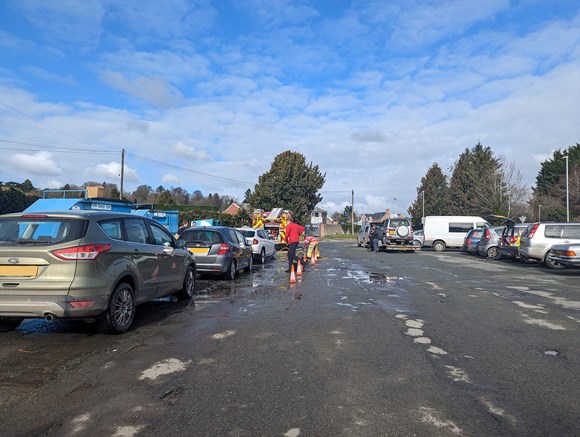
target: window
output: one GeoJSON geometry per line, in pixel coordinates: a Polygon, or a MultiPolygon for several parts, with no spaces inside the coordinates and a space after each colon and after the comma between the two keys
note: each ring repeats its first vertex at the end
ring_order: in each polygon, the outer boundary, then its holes
{"type": "Polygon", "coordinates": [[[23,218],[18,218],[0,219],[0,241],[3,243],[23,244],[36,242],[48,244],[54,244],[76,240],[82,237],[86,230],[88,222],[86,220],[54,218],[48,217],[27,217],[23,218]]]}
{"type": "Polygon", "coordinates": [[[148,233],[146,225],[144,221],[140,219],[125,219],[126,234],[127,236],[126,240],[131,242],[145,244],[147,243],[147,237],[148,233]]]}
{"type": "Polygon", "coordinates": [[[170,246],[172,246],[173,240],[170,234],[163,228],[153,223],[150,223],[150,226],[153,237],[154,245],[166,245],[166,242],[170,246]]]}
{"type": "Polygon", "coordinates": [[[563,227],[563,231],[562,238],[580,239],[580,225],[566,225],[563,227]]]}
{"type": "Polygon", "coordinates": [[[454,223],[450,222],[449,225],[449,232],[452,233],[461,233],[466,234],[469,230],[473,229],[473,223],[460,223],[456,222],[454,223]]]}
{"type": "Polygon", "coordinates": [[[121,240],[122,238],[122,225],[121,220],[117,219],[118,220],[114,220],[99,222],[99,225],[104,232],[111,238],[121,240]]]}
{"type": "Polygon", "coordinates": [[[562,234],[563,226],[559,225],[546,225],[545,230],[545,237],[550,238],[559,238],[562,234]]]}

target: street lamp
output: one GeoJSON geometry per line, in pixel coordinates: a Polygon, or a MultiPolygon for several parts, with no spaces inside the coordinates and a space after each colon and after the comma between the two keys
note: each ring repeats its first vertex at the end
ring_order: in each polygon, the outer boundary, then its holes
{"type": "Polygon", "coordinates": [[[424,223],[425,213],[425,203],[424,190],[422,190],[422,223],[424,223]]]}
{"type": "Polygon", "coordinates": [[[538,206],[538,222],[541,222],[541,209],[542,205],[540,203],[538,206]]]}
{"type": "Polygon", "coordinates": [[[568,167],[569,157],[570,156],[566,155],[564,157],[566,161],[566,204],[567,222],[569,222],[569,178],[568,167]]]}

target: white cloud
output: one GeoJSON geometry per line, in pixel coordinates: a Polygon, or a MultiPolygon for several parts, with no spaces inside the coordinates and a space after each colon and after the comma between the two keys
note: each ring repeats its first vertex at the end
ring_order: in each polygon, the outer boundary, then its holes
{"type": "Polygon", "coordinates": [[[179,90],[171,86],[163,78],[154,78],[138,77],[131,81],[118,72],[108,71],[104,71],[101,76],[104,82],[113,88],[143,101],[163,107],[175,106],[181,102],[183,97],[179,90]]]}
{"type": "Polygon", "coordinates": [[[180,183],[181,182],[180,178],[173,174],[165,174],[161,179],[164,184],[175,185],[180,183]]]}
{"type": "MultiPolygon", "coordinates": [[[[97,164],[95,167],[89,167],[85,169],[85,175],[90,179],[111,181],[120,185],[121,170],[121,166],[120,162],[113,162],[97,164]]],[[[124,182],[131,183],[138,183],[140,180],[136,170],[125,165],[124,173],[123,176],[124,182]]]]}
{"type": "Polygon", "coordinates": [[[29,154],[17,153],[10,156],[5,160],[10,167],[13,172],[15,170],[21,174],[30,175],[25,178],[30,179],[35,176],[61,176],[63,171],[50,152],[38,152],[33,154],[29,154]]]}
{"type": "Polygon", "coordinates": [[[189,146],[187,146],[180,142],[174,145],[171,152],[180,157],[197,161],[209,161],[211,158],[207,151],[199,149],[189,146]]]}

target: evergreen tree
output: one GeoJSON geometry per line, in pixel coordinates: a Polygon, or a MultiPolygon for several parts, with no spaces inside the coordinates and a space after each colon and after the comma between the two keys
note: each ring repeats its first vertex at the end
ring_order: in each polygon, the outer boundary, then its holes
{"type": "Polygon", "coordinates": [[[485,147],[479,143],[471,149],[466,149],[455,163],[450,181],[449,192],[450,201],[445,212],[450,215],[481,215],[489,212],[500,213],[491,209],[496,207],[495,202],[501,197],[504,187],[502,179],[498,180],[500,167],[498,159],[494,157],[490,147],[485,147]],[[487,196],[492,195],[492,199],[487,198],[487,196]]]}
{"type": "Polygon", "coordinates": [[[411,205],[407,211],[412,218],[414,227],[421,228],[422,226],[421,219],[423,215],[423,208],[426,216],[435,215],[444,215],[449,201],[449,188],[447,178],[440,167],[437,163],[433,163],[425,175],[421,180],[421,184],[417,189],[417,199],[411,205]],[[425,205],[423,205],[423,199],[424,197],[425,205]]]}
{"type": "Polygon", "coordinates": [[[253,208],[259,208],[268,211],[277,207],[291,210],[295,218],[305,224],[310,213],[323,198],[317,192],[324,184],[326,174],[321,174],[318,165],[306,164],[306,158],[302,154],[291,151],[286,151],[276,156],[269,171],[260,176],[249,199],[253,208]]]}

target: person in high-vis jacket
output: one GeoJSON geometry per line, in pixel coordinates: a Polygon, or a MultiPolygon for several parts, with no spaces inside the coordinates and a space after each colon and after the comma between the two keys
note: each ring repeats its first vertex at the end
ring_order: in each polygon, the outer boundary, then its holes
{"type": "Polygon", "coordinates": [[[290,272],[293,264],[297,261],[296,254],[296,250],[299,244],[300,236],[305,232],[305,228],[299,224],[294,222],[292,218],[289,216],[287,217],[286,236],[286,240],[285,240],[288,245],[288,268],[285,272],[290,272]]]}
{"type": "Polygon", "coordinates": [[[306,254],[307,260],[310,260],[315,254],[317,258],[318,258],[320,254],[319,249],[319,239],[313,236],[306,236],[304,239],[304,250],[306,254]]]}

